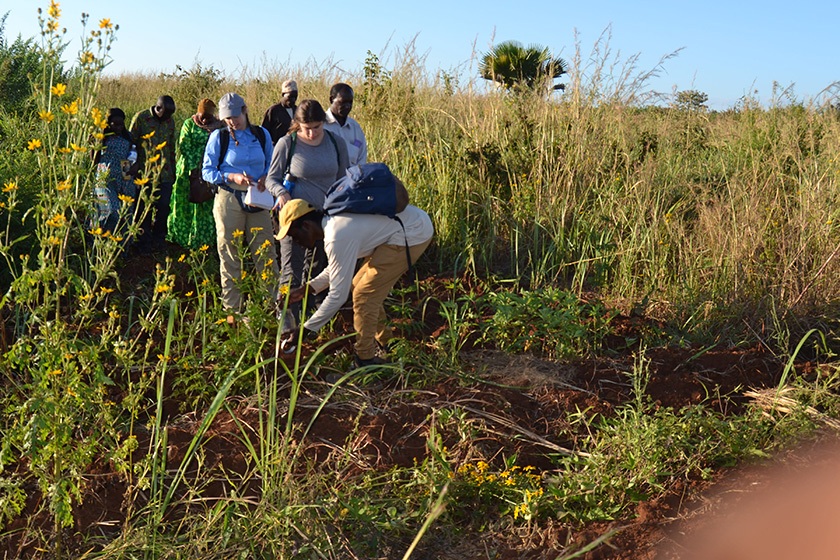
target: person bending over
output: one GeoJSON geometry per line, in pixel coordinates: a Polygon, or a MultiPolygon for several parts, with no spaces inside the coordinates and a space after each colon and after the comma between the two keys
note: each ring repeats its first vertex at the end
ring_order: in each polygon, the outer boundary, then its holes
{"type": "Polygon", "coordinates": [[[328,295],[314,313],[304,322],[305,335],[311,337],[338,312],[352,290],[354,328],[356,332],[355,361],[358,367],[386,363],[376,355],[377,343],[385,348],[393,333],[387,323],[384,307],[384,302],[392,288],[409,267],[409,257],[412,265],[430,244],[435,229],[427,213],[413,205],[409,205],[397,215],[401,222],[383,215],[349,213],[333,215],[326,215],[304,199],[294,199],[284,205],[280,213],[278,238],[287,237],[306,248],[314,247],[319,241],[323,241],[328,263],[326,269],[306,284],[292,291],[289,296],[290,301],[298,302],[308,294],[317,294],[328,289],[328,295]],[[354,274],[357,259],[364,259],[361,268],[354,274]]]}

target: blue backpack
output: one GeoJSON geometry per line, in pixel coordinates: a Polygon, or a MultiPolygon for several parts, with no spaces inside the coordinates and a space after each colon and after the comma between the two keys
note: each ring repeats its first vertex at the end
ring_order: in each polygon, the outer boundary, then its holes
{"type": "Polygon", "coordinates": [[[396,218],[396,214],[405,208],[397,208],[396,181],[388,166],[383,163],[364,163],[347,169],[346,176],[338,180],[332,185],[326,196],[323,208],[326,214],[333,215],[342,213],[375,214],[396,218]]]}
{"type": "MultiPolygon", "coordinates": [[[[396,179],[386,164],[382,163],[364,163],[359,165],[348,168],[345,177],[338,180],[332,185],[326,196],[323,208],[326,215],[334,215],[344,213],[367,214],[374,214],[387,216],[397,221],[405,232],[405,227],[397,214],[405,209],[408,200],[398,201],[396,179]]],[[[409,248],[406,236],[405,245],[409,273],[412,267],[409,248]]]]}

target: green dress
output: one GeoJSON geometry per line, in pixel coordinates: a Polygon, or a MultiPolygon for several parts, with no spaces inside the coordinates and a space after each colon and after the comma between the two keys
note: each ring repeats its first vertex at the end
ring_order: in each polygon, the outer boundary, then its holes
{"type": "Polygon", "coordinates": [[[216,243],[216,232],[213,214],[213,200],[198,204],[189,202],[189,174],[191,170],[202,166],[205,148],[210,132],[196,124],[191,116],[182,124],[179,140],[179,153],[176,164],[176,176],[170,204],[170,213],[167,220],[168,240],[183,247],[192,249],[207,245],[212,248],[216,243]]]}

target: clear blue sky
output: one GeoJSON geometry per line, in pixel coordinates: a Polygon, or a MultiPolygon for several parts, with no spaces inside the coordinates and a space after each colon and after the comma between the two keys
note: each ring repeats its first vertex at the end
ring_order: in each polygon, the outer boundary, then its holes
{"type": "MultiPolygon", "coordinates": [[[[770,102],[774,80],[784,88],[792,85],[797,100],[812,99],[840,78],[840,51],[836,39],[840,16],[840,2],[829,0],[792,2],[741,0],[695,2],[567,1],[430,0],[425,2],[324,1],[288,2],[264,0],[116,0],[62,0],[61,23],[68,28],[69,53],[77,52],[81,32],[80,13],[89,12],[92,24],[105,17],[120,25],[108,73],[127,71],[174,71],[176,64],[189,69],[195,61],[237,76],[244,64],[253,69],[314,63],[320,67],[330,60],[342,71],[356,73],[361,69],[368,50],[380,55],[387,69],[396,54],[413,39],[431,74],[440,70],[462,73],[462,83],[470,75],[472,54],[486,52],[493,43],[511,39],[546,46],[557,56],[572,61],[577,39],[584,59],[588,58],[597,39],[610,27],[609,49],[622,61],[638,54],[637,71],[653,69],[661,57],[682,48],[676,57],[666,62],[662,74],[650,83],[650,89],[669,94],[672,90],[697,89],[708,94],[712,108],[729,108],[748,92],[764,103],[770,102]]],[[[9,12],[4,33],[9,38],[38,36],[37,7],[47,8],[48,0],[2,0],[0,15],[9,12]]]]}

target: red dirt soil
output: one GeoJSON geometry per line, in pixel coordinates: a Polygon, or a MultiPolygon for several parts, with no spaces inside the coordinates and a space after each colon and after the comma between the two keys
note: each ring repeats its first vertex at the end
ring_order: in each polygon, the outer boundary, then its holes
{"type": "MultiPolygon", "coordinates": [[[[415,558],[472,560],[483,559],[559,559],[611,533],[599,546],[575,558],[637,560],[660,558],[703,558],[727,560],[840,557],[837,526],[840,491],[837,450],[817,447],[789,452],[769,466],[750,466],[717,474],[714,481],[685,481],[663,498],[639,503],[633,515],[614,522],[591,523],[581,527],[547,523],[536,529],[511,530],[509,535],[462,535],[460,539],[436,542],[436,532],[428,534],[415,558]]],[[[607,415],[633,395],[628,376],[635,362],[631,354],[558,363],[527,355],[511,356],[492,350],[474,349],[462,354],[464,367],[483,382],[465,383],[463,379],[447,379],[413,393],[411,400],[381,397],[400,391],[388,381],[339,389],[361,393],[372,405],[363,410],[334,399],[320,415],[304,443],[308,456],[324,462],[341,446],[351,447],[355,471],[411,465],[426,458],[430,412],[458,405],[495,436],[480,441],[484,456],[491,458],[518,456],[518,464],[535,466],[539,470],[553,469],[546,453],[571,443],[557,440],[554,435],[568,432],[568,412],[578,409],[607,415]]],[[[747,402],[745,395],[726,400],[715,395],[742,395],[746,389],[775,387],[781,376],[783,364],[759,346],[750,348],[706,350],[675,348],[648,349],[651,376],[645,392],[660,406],[677,408],[703,402],[720,410],[747,402]]],[[[105,465],[93,465],[84,502],[76,508],[75,535],[116,533],[125,519],[125,483],[105,465]]],[[[242,473],[246,468],[246,454],[236,421],[226,412],[218,415],[208,433],[204,469],[224,468],[228,472],[242,473]]],[[[195,414],[171,418],[169,428],[169,462],[177,465],[202,419],[195,414]]],[[[297,421],[305,424],[329,384],[313,378],[300,400],[297,421]]],[[[14,532],[0,542],[0,554],[11,558],[32,557],[31,543],[21,543],[14,532]]],[[[257,412],[245,401],[233,410],[239,423],[256,425],[257,412]]],[[[225,495],[223,483],[207,489],[207,495],[225,495]]],[[[28,513],[37,509],[37,492],[32,487],[28,513]]],[[[815,366],[805,363],[797,367],[800,374],[811,375],[815,366]]],[[[6,531],[22,528],[23,518],[6,527],[6,531]]],[[[616,321],[631,324],[631,319],[618,317],[616,321]]]]}

